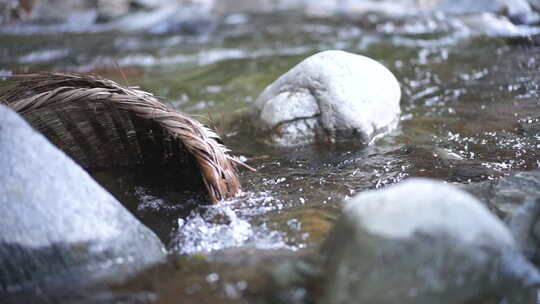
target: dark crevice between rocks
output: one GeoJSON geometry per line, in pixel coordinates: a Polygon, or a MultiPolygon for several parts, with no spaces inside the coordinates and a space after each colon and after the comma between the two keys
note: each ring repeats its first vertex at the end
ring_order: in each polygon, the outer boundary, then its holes
{"type": "Polygon", "coordinates": [[[200,205],[208,205],[210,202],[201,177],[197,170],[178,171],[176,166],[158,165],[154,166],[126,167],[118,167],[93,171],[92,175],[96,181],[106,189],[145,225],[153,231],[165,245],[171,241],[171,233],[176,227],[178,218],[185,218],[200,205]]]}
{"type": "Polygon", "coordinates": [[[272,135],[272,134],[276,134],[281,136],[283,133],[282,128],[287,125],[305,121],[307,120],[320,118],[321,114],[317,114],[312,116],[298,117],[293,119],[287,120],[285,120],[279,123],[266,132],[265,133],[272,135]]]}
{"type": "Polygon", "coordinates": [[[334,143],[335,141],[335,131],[330,129],[323,123],[322,118],[321,104],[319,91],[326,91],[326,87],[322,85],[322,83],[317,79],[312,79],[312,84],[320,89],[316,90],[311,87],[308,88],[308,90],[315,100],[316,100],[320,115],[319,114],[318,120],[319,132],[322,134],[316,134],[317,139],[323,142],[327,142],[334,143]]]}

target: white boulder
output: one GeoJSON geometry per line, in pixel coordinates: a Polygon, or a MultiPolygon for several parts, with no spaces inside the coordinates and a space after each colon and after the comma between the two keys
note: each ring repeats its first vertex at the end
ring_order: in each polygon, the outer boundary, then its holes
{"type": "Polygon", "coordinates": [[[307,58],[266,88],[253,104],[251,114],[259,134],[263,135],[264,141],[274,146],[287,147],[307,144],[319,141],[333,141],[341,137],[355,137],[367,144],[373,141],[377,136],[382,135],[396,127],[400,112],[400,86],[393,74],[380,63],[367,57],[342,51],[325,51],[307,58]]]}

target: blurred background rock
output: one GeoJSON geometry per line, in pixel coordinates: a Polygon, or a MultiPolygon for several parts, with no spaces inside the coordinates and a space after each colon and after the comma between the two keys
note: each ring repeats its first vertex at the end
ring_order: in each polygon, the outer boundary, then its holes
{"type": "MultiPolygon", "coordinates": [[[[96,24],[106,25],[106,29],[117,29],[130,31],[146,30],[153,32],[185,31],[196,33],[227,16],[238,14],[250,14],[273,13],[281,11],[293,11],[312,17],[330,17],[334,16],[358,18],[368,12],[393,17],[428,15],[476,16],[476,22],[500,23],[509,21],[516,25],[536,25],[539,21],[540,2],[536,0],[459,0],[455,1],[447,0],[326,0],[319,1],[299,0],[133,0],[2,0],[0,4],[0,24],[18,24],[22,23],[41,24],[75,24],[80,27],[96,24]],[[489,18],[480,14],[490,14],[489,18]]],[[[467,23],[473,23],[470,19],[467,23]]]]}

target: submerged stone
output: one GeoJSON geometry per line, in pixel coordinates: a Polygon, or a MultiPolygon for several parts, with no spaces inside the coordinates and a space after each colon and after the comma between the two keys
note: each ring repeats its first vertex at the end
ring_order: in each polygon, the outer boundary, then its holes
{"type": "Polygon", "coordinates": [[[31,128],[19,115],[0,104],[0,213],[3,217],[0,221],[0,291],[3,303],[42,302],[52,303],[78,296],[85,298],[90,289],[97,284],[122,281],[135,273],[163,260],[165,256],[162,243],[151,231],[144,226],[113,197],[100,186],[78,165],[31,128]]]}
{"type": "Polygon", "coordinates": [[[266,143],[280,147],[296,146],[318,142],[334,141],[340,138],[354,137],[366,144],[396,127],[400,111],[400,86],[393,74],[381,64],[374,60],[360,55],[339,51],[326,51],[314,55],[304,60],[265,89],[252,106],[251,115],[258,132],[262,134],[266,143]]]}
{"type": "Polygon", "coordinates": [[[452,186],[427,179],[412,179],[383,190],[361,193],[346,205],[343,216],[326,242],[323,252],[326,258],[325,269],[327,273],[325,303],[453,303],[466,303],[490,297],[506,297],[509,303],[534,303],[534,287],[540,285],[540,273],[521,254],[511,234],[505,226],[471,195],[452,186]]]}

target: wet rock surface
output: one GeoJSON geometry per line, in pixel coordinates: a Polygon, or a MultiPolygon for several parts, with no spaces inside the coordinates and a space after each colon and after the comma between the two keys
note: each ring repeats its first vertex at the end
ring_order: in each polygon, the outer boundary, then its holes
{"type": "Polygon", "coordinates": [[[399,84],[391,72],[374,60],[363,56],[341,51],[326,51],[307,58],[266,88],[253,104],[250,115],[259,133],[266,137],[265,142],[271,145],[283,147],[302,145],[317,142],[333,142],[340,138],[354,138],[366,144],[372,142],[374,138],[395,128],[400,112],[399,102],[401,94],[399,84]]]}
{"type": "Polygon", "coordinates": [[[520,172],[497,179],[477,183],[473,183],[460,186],[463,189],[473,194],[494,212],[506,221],[519,246],[526,256],[537,265],[540,263],[539,247],[540,243],[540,170],[536,169],[530,171],[520,172]]]}
{"type": "Polygon", "coordinates": [[[540,170],[531,170],[517,173],[497,179],[476,183],[472,183],[460,186],[462,188],[475,196],[497,214],[502,218],[507,218],[515,212],[525,203],[530,200],[540,198],[540,170]]]}
{"type": "Polygon", "coordinates": [[[511,215],[506,219],[510,230],[514,236],[521,250],[528,259],[532,261],[538,266],[540,262],[539,247],[540,249],[540,200],[538,199],[529,199],[511,215]]]}
{"type": "Polygon", "coordinates": [[[0,291],[3,303],[42,302],[47,303],[87,297],[94,285],[123,281],[135,273],[163,260],[164,252],[162,244],[154,234],[140,223],[115,199],[93,180],[86,172],[34,130],[19,116],[4,106],[0,106],[0,211],[2,217],[0,224],[0,291]]]}
{"type": "Polygon", "coordinates": [[[362,193],[348,202],[343,215],[325,244],[326,266],[328,273],[325,303],[349,303],[353,302],[382,303],[464,303],[485,298],[506,296],[509,303],[535,303],[535,297],[526,298],[531,292],[531,287],[540,284],[540,273],[521,254],[511,234],[505,226],[472,196],[452,186],[426,179],[412,179],[384,190],[362,193]]]}

